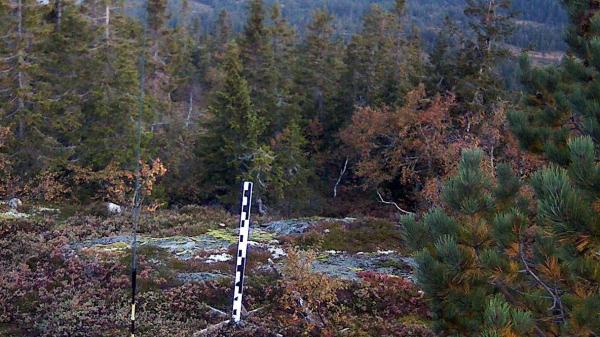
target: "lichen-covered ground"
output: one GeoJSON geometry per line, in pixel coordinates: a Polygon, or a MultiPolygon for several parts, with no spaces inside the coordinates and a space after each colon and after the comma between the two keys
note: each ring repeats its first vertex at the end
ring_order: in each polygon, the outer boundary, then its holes
{"type": "MultiPolygon", "coordinates": [[[[433,336],[428,327],[428,310],[417,287],[411,282],[413,261],[403,248],[402,239],[395,224],[386,220],[355,218],[335,219],[314,217],[282,220],[258,217],[252,224],[247,270],[245,306],[250,313],[242,326],[224,326],[205,335],[212,336],[433,336]]],[[[127,215],[108,217],[77,214],[71,216],[50,208],[32,207],[22,214],[3,212],[0,216],[0,267],[4,272],[0,276],[0,336],[122,336],[128,329],[130,254],[132,224],[127,215]]],[[[237,218],[221,209],[189,206],[176,211],[167,210],[144,214],[140,224],[139,245],[139,263],[138,326],[140,335],[167,336],[199,336],[203,330],[227,319],[230,305],[234,264],[232,253],[237,245],[237,218]]]]}

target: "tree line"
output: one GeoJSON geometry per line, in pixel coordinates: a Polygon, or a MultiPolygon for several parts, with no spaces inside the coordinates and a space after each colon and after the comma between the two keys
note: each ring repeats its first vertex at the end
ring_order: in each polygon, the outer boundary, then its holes
{"type": "MultiPolygon", "coordinates": [[[[146,5],[147,31],[135,16],[128,16],[128,2],[58,0],[44,4],[33,1],[4,1],[2,9],[2,114],[4,130],[2,140],[3,193],[47,200],[75,199],[83,203],[100,199],[123,200],[131,187],[137,118],[142,113],[142,147],[148,172],[168,171],[155,187],[153,199],[173,205],[194,202],[233,205],[239,179],[256,180],[261,210],[291,213],[311,212],[336,209],[333,205],[352,205],[357,194],[369,208],[373,201],[395,200],[407,209],[423,209],[435,203],[441,181],[455,168],[461,146],[481,145],[494,159],[517,156],[514,144],[499,136],[505,131],[503,115],[512,96],[503,86],[498,65],[510,57],[503,43],[513,30],[514,13],[508,1],[468,1],[463,9],[471,27],[466,31],[448,18],[431,52],[425,52],[418,30],[412,29],[406,2],[399,0],[389,9],[374,5],[362,18],[362,28],[347,40],[337,34],[334,16],[325,9],[315,11],[303,37],[284,18],[280,5],[267,6],[261,1],[251,1],[243,31],[236,34],[230,14],[223,10],[211,30],[204,30],[197,21],[185,19],[173,27],[167,0],[151,0],[146,5]],[[140,108],[140,61],[146,63],[143,104],[140,108]]],[[[177,13],[188,13],[190,4],[184,1],[177,13]]]]}

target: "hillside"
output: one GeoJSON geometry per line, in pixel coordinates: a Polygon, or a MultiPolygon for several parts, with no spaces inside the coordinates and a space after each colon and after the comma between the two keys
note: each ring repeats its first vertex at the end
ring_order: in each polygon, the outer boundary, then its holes
{"type": "MultiPolygon", "coordinates": [[[[513,8],[516,14],[517,24],[514,36],[509,39],[509,43],[522,48],[531,48],[538,51],[547,51],[564,50],[563,31],[567,21],[567,17],[561,5],[559,0],[512,0],[513,8]]],[[[314,10],[325,7],[336,17],[337,33],[346,37],[360,29],[362,17],[369,7],[376,4],[386,8],[393,7],[395,0],[330,0],[326,1],[314,0],[280,0],[284,16],[302,33],[309,23],[314,10]]],[[[444,29],[443,24],[446,16],[463,23],[465,18],[463,14],[464,0],[408,0],[408,12],[411,19],[421,31],[426,44],[431,44],[439,30],[444,29]]],[[[202,17],[205,28],[209,28],[221,10],[226,10],[230,12],[236,30],[241,30],[244,24],[247,10],[247,1],[233,0],[192,0],[192,6],[195,12],[202,17]]],[[[269,0],[264,3],[273,4],[275,0],[269,0]]]]}

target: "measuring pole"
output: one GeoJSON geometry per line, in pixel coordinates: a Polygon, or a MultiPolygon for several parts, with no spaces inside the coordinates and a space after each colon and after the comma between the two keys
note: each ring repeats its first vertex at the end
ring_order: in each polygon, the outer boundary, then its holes
{"type": "Polygon", "coordinates": [[[237,259],[235,273],[232,319],[236,323],[240,322],[241,318],[244,272],[247,256],[247,249],[249,237],[251,203],[253,187],[253,182],[244,182],[243,185],[242,192],[239,230],[239,240],[237,254],[236,253],[237,259]]]}
{"type": "Polygon", "coordinates": [[[141,159],[142,117],[144,113],[145,98],[146,66],[146,60],[145,56],[147,32],[148,28],[148,20],[147,15],[148,9],[146,8],[144,12],[144,26],[142,38],[142,47],[139,59],[140,82],[139,85],[139,112],[136,123],[136,138],[135,155],[136,159],[135,168],[135,186],[133,206],[133,238],[131,246],[131,292],[130,337],[135,337],[136,329],[136,303],[137,281],[137,233],[139,229],[140,214],[143,201],[141,187],[142,182],[141,171],[141,159]]]}

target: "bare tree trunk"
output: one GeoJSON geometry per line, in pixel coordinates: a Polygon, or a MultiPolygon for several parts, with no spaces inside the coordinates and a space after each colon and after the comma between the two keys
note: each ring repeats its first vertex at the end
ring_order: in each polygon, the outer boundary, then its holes
{"type": "Polygon", "coordinates": [[[336,198],[337,196],[337,188],[341,181],[343,176],[345,173],[347,169],[348,161],[348,157],[346,157],[344,165],[336,182],[333,189],[333,198],[336,198]]]}
{"type": "Polygon", "coordinates": [[[63,5],[62,0],[56,0],[55,6],[57,18],[56,19],[56,31],[59,32],[61,31],[62,17],[63,5]]]}
{"type": "Polygon", "coordinates": [[[25,109],[25,103],[22,95],[22,91],[24,87],[24,78],[22,71],[24,62],[23,43],[23,7],[22,0],[18,0],[17,5],[17,55],[18,59],[17,68],[17,79],[19,91],[17,95],[18,105],[18,129],[17,136],[20,140],[24,137],[24,133],[25,125],[23,113],[25,109]]]}
{"type": "Polygon", "coordinates": [[[105,5],[105,37],[107,42],[107,44],[110,38],[110,3],[107,1],[105,5]]]}
{"type": "Polygon", "coordinates": [[[189,128],[191,117],[193,109],[193,88],[190,88],[189,97],[189,105],[188,114],[186,120],[186,128],[189,128]]]}

